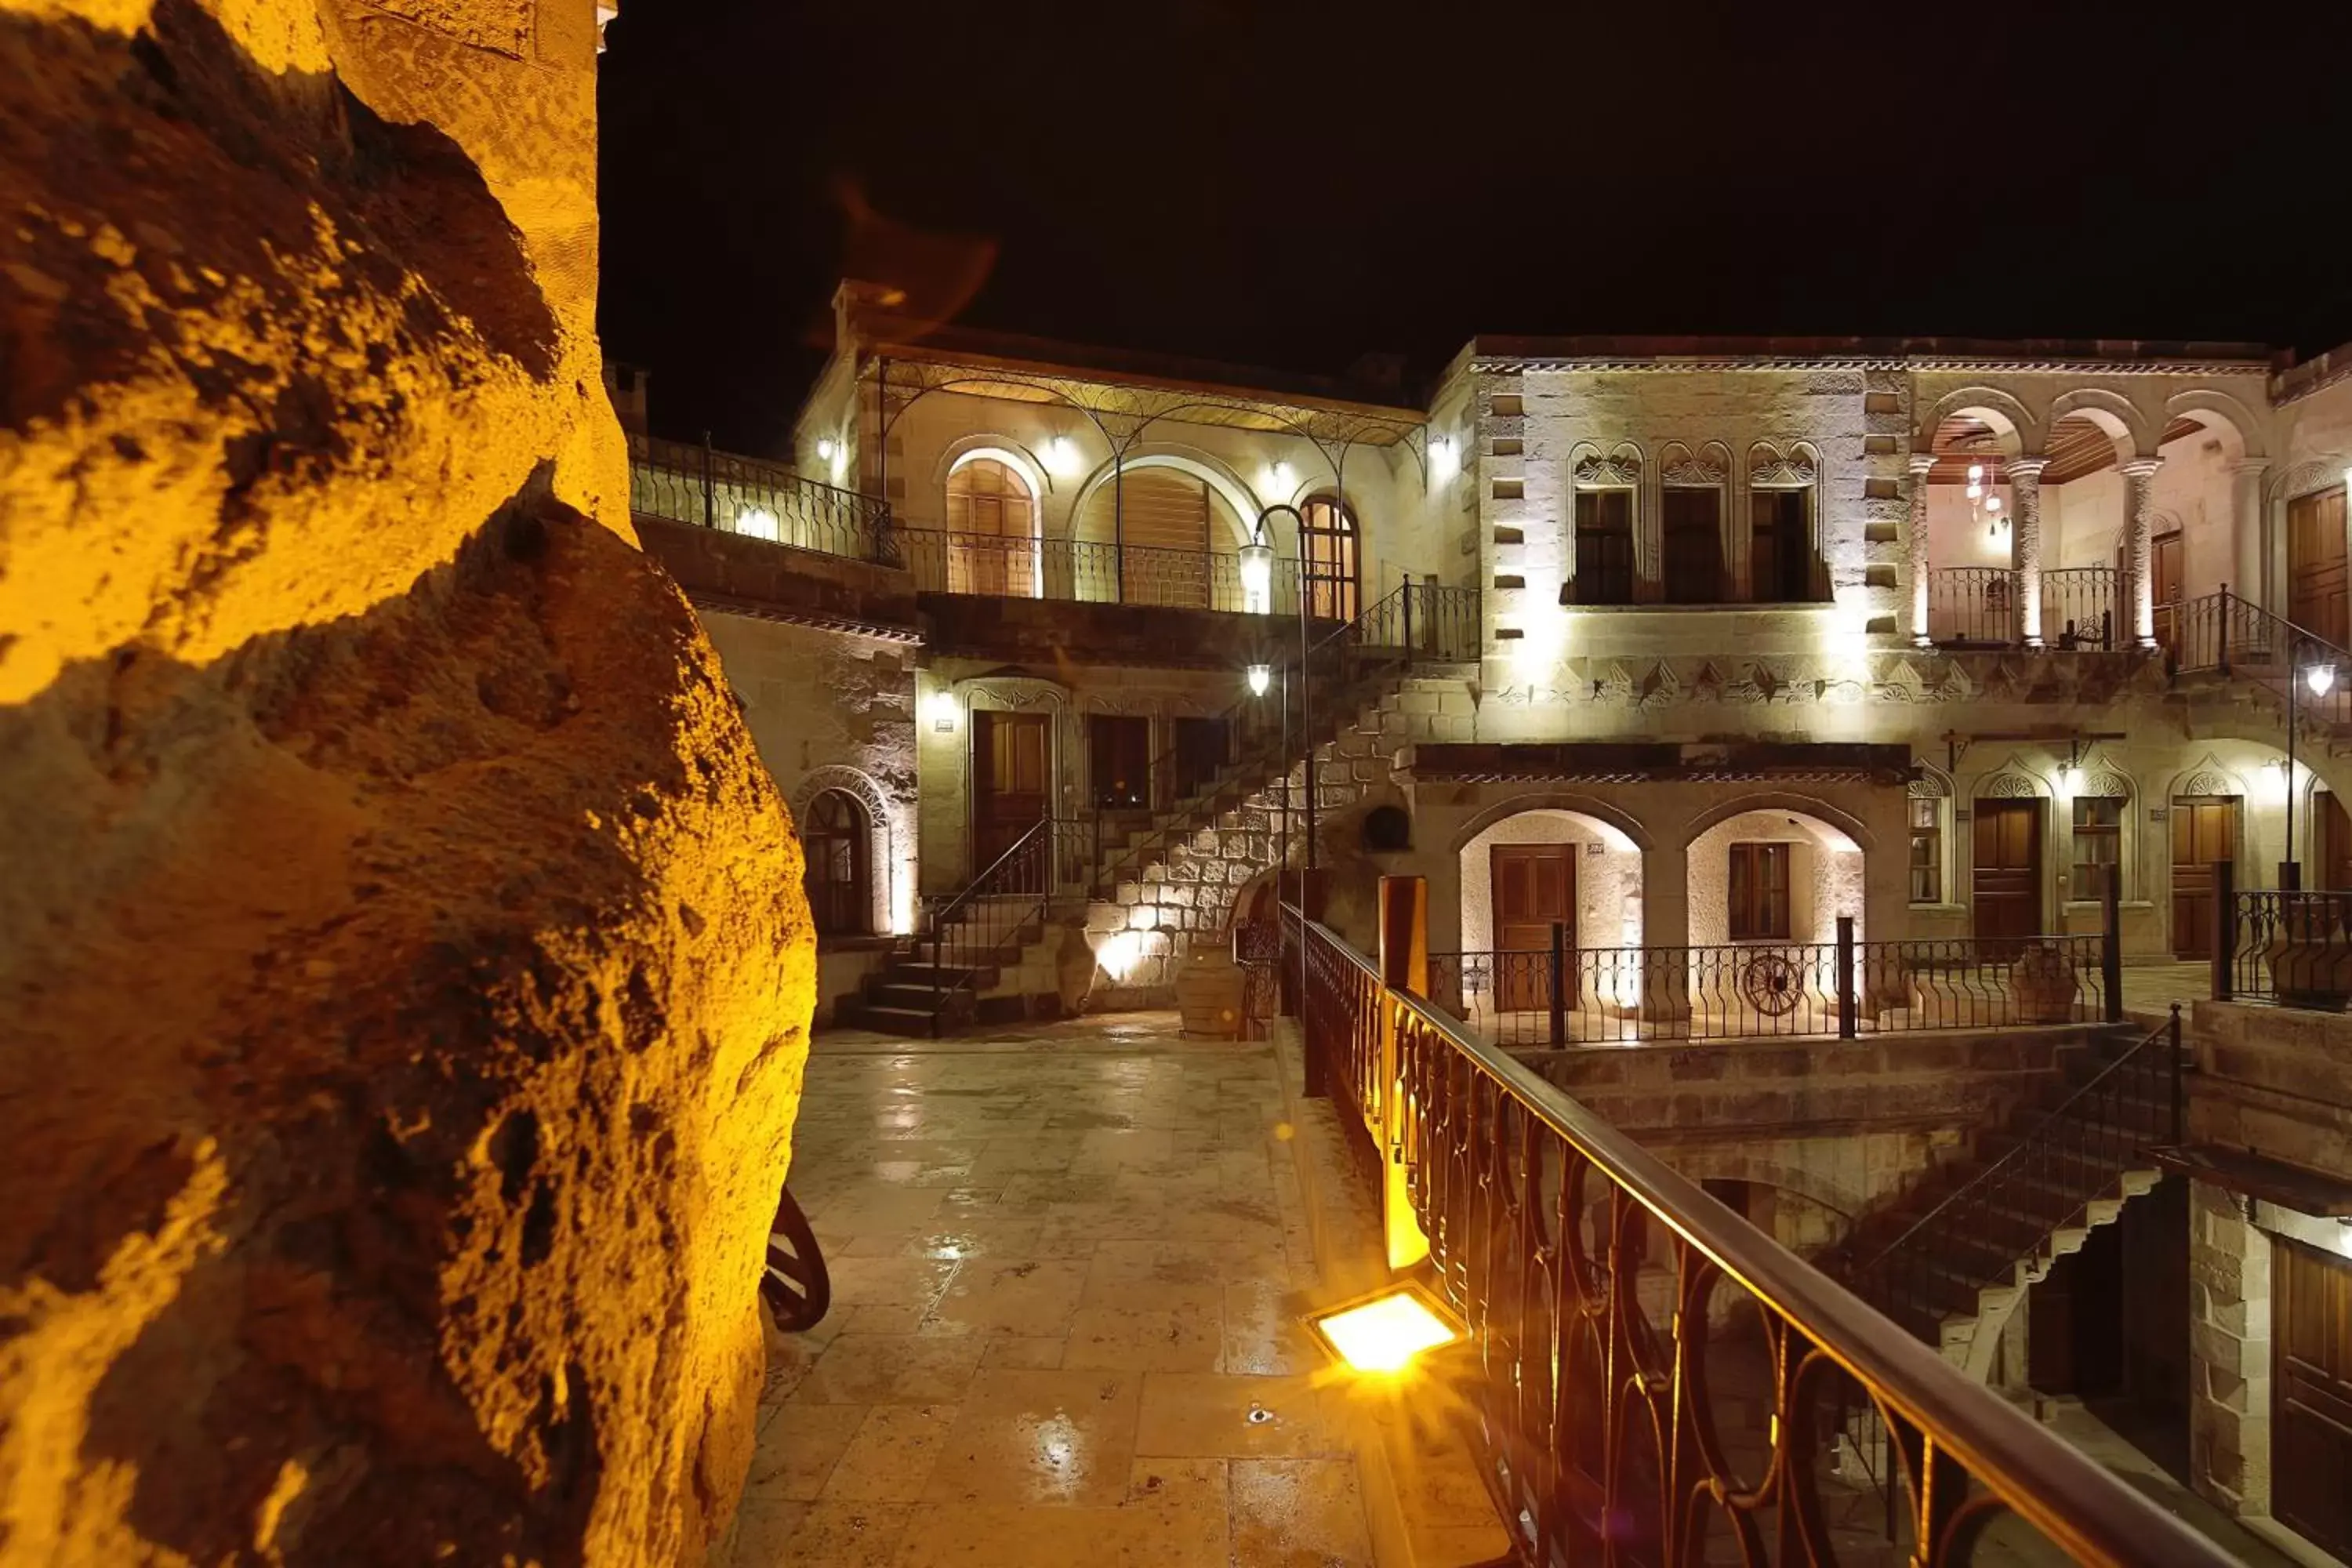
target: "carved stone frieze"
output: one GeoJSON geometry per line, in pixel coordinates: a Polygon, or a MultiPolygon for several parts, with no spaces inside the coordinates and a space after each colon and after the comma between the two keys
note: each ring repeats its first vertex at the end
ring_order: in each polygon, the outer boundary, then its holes
{"type": "Polygon", "coordinates": [[[1595,488],[1633,488],[1639,485],[1641,465],[1639,457],[1630,452],[1609,457],[1590,456],[1579,460],[1574,467],[1574,482],[1579,486],[1595,488]]]}
{"type": "Polygon", "coordinates": [[[2030,777],[2021,773],[2004,772],[1987,780],[1978,792],[1979,798],[2038,798],[2042,792],[2030,777]]]}
{"type": "Polygon", "coordinates": [[[1801,453],[1792,456],[1760,458],[1750,468],[1749,479],[1751,486],[1761,488],[1793,488],[1813,485],[1818,479],[1818,467],[1809,456],[1801,453]]]}
{"type": "Polygon", "coordinates": [[[1727,470],[1720,465],[1696,458],[1686,458],[1673,462],[1662,468],[1661,480],[1665,487],[1694,488],[1720,487],[1727,479],[1727,470]]]}

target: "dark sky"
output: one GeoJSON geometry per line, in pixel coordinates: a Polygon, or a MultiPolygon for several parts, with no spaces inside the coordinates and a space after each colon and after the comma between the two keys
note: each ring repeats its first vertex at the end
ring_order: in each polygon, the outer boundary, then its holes
{"type": "Polygon", "coordinates": [[[936,278],[943,261],[993,259],[957,320],[974,326],[1333,374],[1368,351],[1405,354],[1417,387],[1474,333],[1721,332],[2251,339],[2315,352],[2352,337],[2352,98],[2345,85],[2352,6],[2340,0],[2197,7],[2193,30],[2146,5],[1619,5],[1193,0],[1076,5],[766,0],[625,0],[602,65],[603,331],[608,354],[652,368],[656,430],[751,451],[775,450],[820,359],[831,289],[849,258],[936,278]]]}

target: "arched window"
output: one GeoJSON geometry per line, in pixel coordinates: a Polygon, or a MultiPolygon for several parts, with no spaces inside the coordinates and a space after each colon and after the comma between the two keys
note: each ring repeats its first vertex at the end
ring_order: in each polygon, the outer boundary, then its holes
{"type": "Polygon", "coordinates": [[[849,794],[837,789],[818,793],[809,806],[802,829],[805,859],[804,884],[815,927],[820,935],[856,935],[868,932],[872,913],[870,885],[870,828],[865,808],[849,794]]]}
{"type": "Polygon", "coordinates": [[[1353,517],[1343,504],[1331,497],[1318,497],[1308,500],[1300,510],[1305,520],[1302,534],[1303,572],[1310,616],[1351,622],[1360,612],[1359,596],[1360,564],[1358,533],[1353,517]]]}
{"type": "Polygon", "coordinates": [[[1035,597],[1041,595],[1037,500],[1024,477],[1006,464],[986,457],[965,460],[950,474],[947,489],[949,593],[1035,597]]]}

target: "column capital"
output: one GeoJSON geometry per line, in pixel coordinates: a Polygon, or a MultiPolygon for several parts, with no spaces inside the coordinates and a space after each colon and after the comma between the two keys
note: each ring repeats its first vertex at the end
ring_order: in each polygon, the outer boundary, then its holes
{"type": "Polygon", "coordinates": [[[2151,477],[2163,467],[2164,459],[2159,456],[2137,457],[2118,465],[2118,471],[2126,478],[2144,479],[2151,477]]]}
{"type": "Polygon", "coordinates": [[[2003,459],[2000,465],[2000,470],[2004,477],[2011,479],[2021,478],[2038,479],[2050,462],[2048,458],[2041,456],[2028,456],[2003,459]]]}
{"type": "Polygon", "coordinates": [[[1909,473],[1916,478],[1924,478],[1937,460],[1937,456],[1931,452],[1920,452],[1916,450],[1908,454],[1906,463],[1909,473]]]}

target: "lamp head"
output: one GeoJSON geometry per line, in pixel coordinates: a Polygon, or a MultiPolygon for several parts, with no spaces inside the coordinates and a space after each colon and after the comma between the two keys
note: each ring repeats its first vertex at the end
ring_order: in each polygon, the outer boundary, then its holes
{"type": "Polygon", "coordinates": [[[2314,697],[2325,697],[2335,683],[2335,669],[2332,662],[2319,661],[2310,665],[2304,672],[2306,686],[2314,697]]]}
{"type": "Polygon", "coordinates": [[[1252,695],[1263,697],[1268,689],[1271,679],[1271,670],[1269,665],[1258,663],[1248,667],[1246,674],[1247,686],[1252,695]]]}

